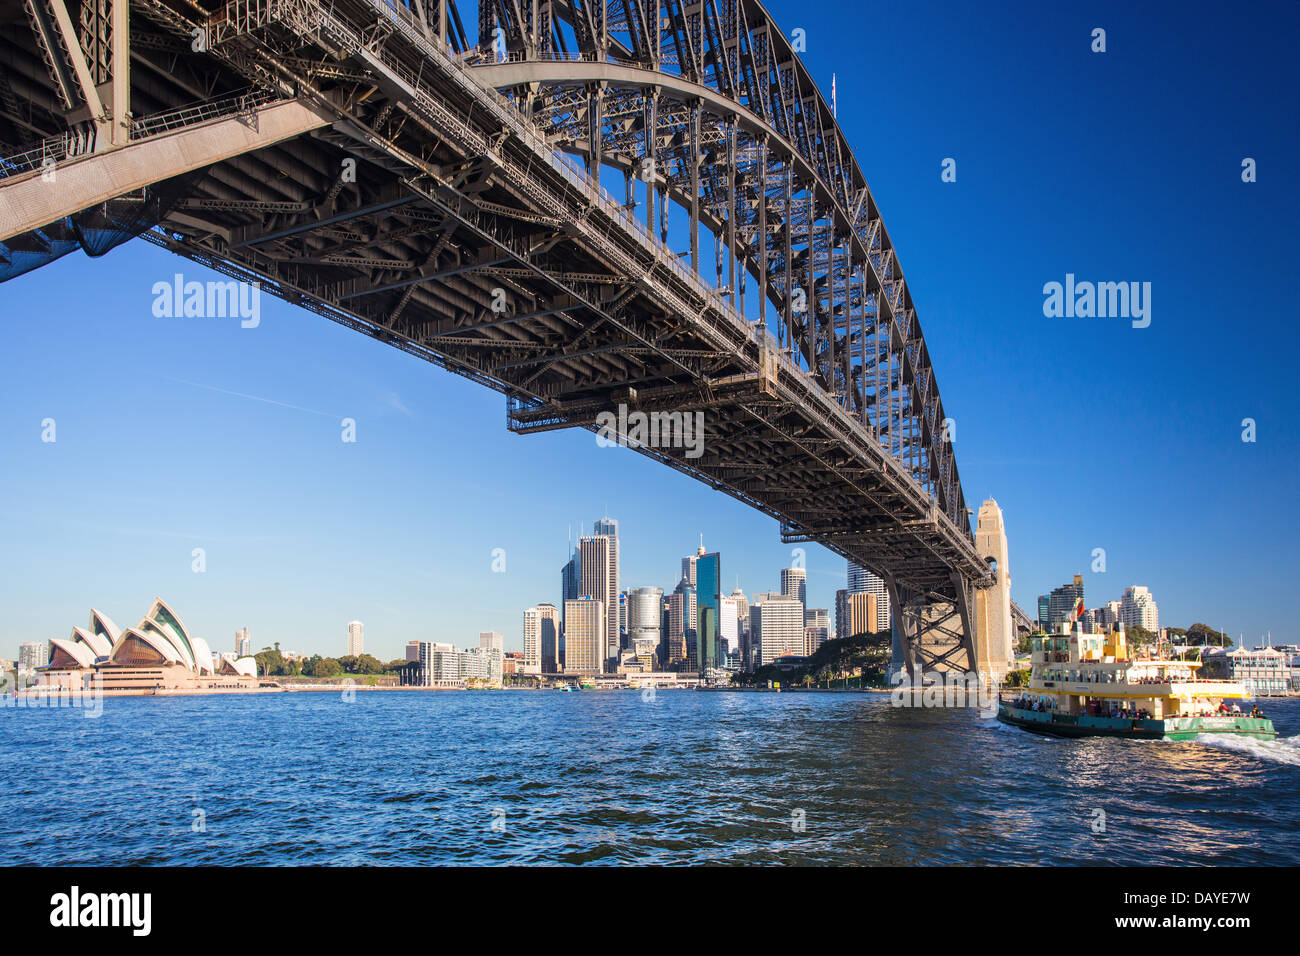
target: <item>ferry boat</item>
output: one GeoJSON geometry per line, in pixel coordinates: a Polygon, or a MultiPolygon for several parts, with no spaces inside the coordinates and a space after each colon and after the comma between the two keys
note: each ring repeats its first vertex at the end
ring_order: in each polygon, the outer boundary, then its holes
{"type": "Polygon", "coordinates": [[[1174,741],[1192,740],[1200,734],[1231,734],[1269,741],[1277,736],[1272,721],[1253,707],[1247,713],[1235,702],[1249,699],[1242,682],[1199,677],[1201,647],[1159,648],[1152,654],[1140,654],[1129,649],[1122,624],[1109,634],[1084,634],[1081,622],[1071,634],[1069,624],[1063,624],[1061,633],[1033,635],[1029,688],[1013,700],[999,699],[998,720],[1032,732],[1067,737],[1103,736],[1174,741]]]}

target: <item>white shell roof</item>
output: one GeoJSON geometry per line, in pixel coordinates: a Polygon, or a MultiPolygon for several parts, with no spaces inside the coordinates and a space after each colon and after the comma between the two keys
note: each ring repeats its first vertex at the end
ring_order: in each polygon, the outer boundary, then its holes
{"type": "Polygon", "coordinates": [[[94,665],[95,656],[91,648],[84,644],[74,640],[54,638],[50,643],[54,647],[62,650],[75,660],[80,667],[88,668],[94,665]]]}

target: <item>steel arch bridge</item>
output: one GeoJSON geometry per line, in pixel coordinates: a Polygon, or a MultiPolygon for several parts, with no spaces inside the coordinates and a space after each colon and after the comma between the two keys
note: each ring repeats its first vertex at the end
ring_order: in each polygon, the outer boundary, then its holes
{"type": "Polygon", "coordinates": [[[759,2],[740,0],[479,0],[471,26],[450,0],[0,0],[0,280],[13,278],[78,248],[95,255],[137,236],[506,394],[508,427],[518,432],[597,426],[604,412],[706,413],[704,454],[664,445],[637,450],[779,519],[783,541],[816,541],[882,575],[890,588],[909,671],[997,668],[1001,639],[976,622],[976,598],[996,580],[975,542],[933,369],[908,287],[873,195],[834,116],[791,44],[759,2]],[[602,189],[600,171],[624,187],[618,199],[602,189]]]}

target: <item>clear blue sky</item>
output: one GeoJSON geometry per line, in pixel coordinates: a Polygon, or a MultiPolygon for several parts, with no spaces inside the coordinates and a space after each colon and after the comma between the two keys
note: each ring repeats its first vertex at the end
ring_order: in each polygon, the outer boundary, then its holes
{"type": "MultiPolygon", "coordinates": [[[[1241,10],[1141,3],[975,5],[780,3],[768,4],[783,30],[806,29],[808,65],[826,91],[838,73],[839,114],[900,252],[951,418],[968,503],[995,496],[1007,515],[1014,597],[1032,614],[1036,595],[1082,571],[1090,607],[1137,583],[1151,587],[1166,625],[1205,620],[1253,643],[1270,628],[1275,641],[1298,639],[1290,597],[1297,548],[1294,272],[1298,251],[1296,5],[1270,2],[1241,10]],[[1125,319],[1045,319],[1041,287],[1070,271],[1081,279],[1152,282],[1152,325],[1134,330],[1125,319]],[[1107,29],[1107,53],[1090,53],[1092,28],[1107,29]],[[1242,158],[1258,160],[1258,183],[1241,182],[1242,158]],[[939,181],[943,158],[957,160],[957,182],[939,181]],[[1107,572],[1090,572],[1093,548],[1106,548],[1107,572]],[[1258,442],[1241,442],[1244,417],[1257,420],[1258,442]]],[[[267,296],[257,330],[230,320],[153,318],[151,286],[178,271],[206,280],[199,267],[136,241],[96,261],[78,254],[0,287],[0,608],[0,657],[25,640],[63,636],[96,605],[126,626],[160,594],[217,650],[231,649],[235,628],[250,627],[256,647],[343,654],[348,620],[365,621],[368,651],[392,659],[414,637],[473,644],[480,629],[498,630],[518,649],[523,608],[557,598],[568,533],[607,512],[622,522],[623,584],[669,586],[700,535],[747,592],[775,589],[791,555],[772,520],[627,450],[598,448],[587,431],[519,437],[506,432],[503,397],[267,296]],[[357,419],[358,442],[340,442],[342,417],[357,419]],[[506,549],[506,573],[491,572],[492,548],[506,549]],[[206,549],[207,572],[190,571],[194,547],[206,549]],[[40,442],[44,418],[56,420],[57,442],[40,442]]],[[[808,549],[810,605],[832,607],[844,562],[814,545],[808,549]]]]}

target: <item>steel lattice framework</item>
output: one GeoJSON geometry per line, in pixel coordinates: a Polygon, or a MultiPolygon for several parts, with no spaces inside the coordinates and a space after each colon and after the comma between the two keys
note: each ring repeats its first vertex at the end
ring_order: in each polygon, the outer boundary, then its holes
{"type": "Polygon", "coordinates": [[[640,412],[705,412],[704,454],[666,446],[638,450],[778,518],[786,541],[816,541],[884,576],[891,590],[911,668],[977,667],[971,595],[992,580],[975,547],[935,377],[906,282],[872,194],[840,128],[790,43],[760,4],[749,0],[479,0],[473,38],[453,3],[442,0],[231,0],[0,0],[0,265],[11,277],[78,247],[97,253],[134,234],[506,394],[508,427],[520,432],[586,426],[621,405],[640,412]],[[625,196],[617,200],[599,187],[600,169],[624,173],[625,196]],[[680,256],[667,246],[680,219],[689,237],[680,256]],[[52,168],[58,188],[40,186],[52,168]]]}

